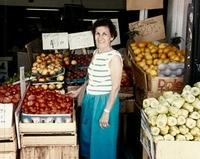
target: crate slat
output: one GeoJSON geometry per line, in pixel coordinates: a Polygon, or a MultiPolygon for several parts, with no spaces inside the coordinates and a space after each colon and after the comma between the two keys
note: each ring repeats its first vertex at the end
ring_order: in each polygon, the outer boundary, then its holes
{"type": "Polygon", "coordinates": [[[13,126],[9,128],[0,128],[0,140],[14,140],[16,136],[15,129],[15,127],[13,126]]]}
{"type": "Polygon", "coordinates": [[[39,133],[71,133],[69,132],[74,133],[76,133],[76,122],[71,122],[73,123],[20,123],[19,126],[20,132],[21,134],[36,133],[36,134],[39,133]]]}
{"type": "Polygon", "coordinates": [[[78,159],[79,157],[78,158],[79,147],[77,146],[45,146],[43,147],[26,147],[21,149],[20,154],[20,159],[37,159],[41,158],[44,159],[78,159]]]}
{"type": "Polygon", "coordinates": [[[64,145],[77,145],[77,136],[76,134],[74,135],[64,135],[66,136],[62,135],[58,136],[59,135],[53,136],[45,136],[47,135],[41,136],[21,136],[21,143],[22,147],[35,146],[46,146],[55,145],[59,146],[64,145]]]}
{"type": "Polygon", "coordinates": [[[5,152],[13,152],[11,151],[16,152],[17,150],[17,143],[16,138],[12,141],[6,141],[8,142],[4,141],[6,142],[0,142],[0,153],[5,152]]]}
{"type": "Polygon", "coordinates": [[[0,153],[0,159],[16,159],[17,154],[15,153],[17,152],[2,152],[4,153],[0,153]]]}

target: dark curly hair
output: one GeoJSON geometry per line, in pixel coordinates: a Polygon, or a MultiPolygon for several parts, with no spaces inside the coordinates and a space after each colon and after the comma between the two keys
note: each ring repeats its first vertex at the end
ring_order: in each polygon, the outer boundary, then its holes
{"type": "Polygon", "coordinates": [[[110,32],[112,38],[113,36],[114,40],[117,36],[117,33],[116,28],[112,21],[111,20],[106,18],[101,18],[103,19],[99,19],[95,21],[93,25],[92,30],[93,35],[95,35],[96,28],[102,26],[108,27],[110,32]]]}

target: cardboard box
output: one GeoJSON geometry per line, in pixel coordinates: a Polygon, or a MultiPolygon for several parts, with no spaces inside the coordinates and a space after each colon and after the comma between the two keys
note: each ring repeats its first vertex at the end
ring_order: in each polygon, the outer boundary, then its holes
{"type": "Polygon", "coordinates": [[[134,72],[134,78],[136,87],[141,88],[139,89],[144,89],[145,92],[160,93],[161,93],[164,91],[171,91],[180,92],[182,89],[184,85],[184,82],[183,77],[153,77],[149,75],[140,67],[136,64],[132,56],[131,50],[130,46],[126,46],[128,47],[128,51],[127,52],[130,59],[131,59],[132,65],[134,72]]]}
{"type": "Polygon", "coordinates": [[[198,141],[161,141],[156,144],[153,141],[153,137],[150,132],[150,128],[147,122],[147,119],[143,111],[142,110],[141,117],[141,125],[140,140],[143,146],[149,157],[149,159],[199,159],[200,157],[200,152],[199,150],[200,146],[200,142],[198,141]]]}

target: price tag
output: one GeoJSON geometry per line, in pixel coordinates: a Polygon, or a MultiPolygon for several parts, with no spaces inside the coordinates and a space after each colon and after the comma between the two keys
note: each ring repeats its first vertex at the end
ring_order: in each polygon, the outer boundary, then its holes
{"type": "Polygon", "coordinates": [[[24,71],[24,67],[20,67],[20,88],[21,92],[19,93],[21,93],[21,97],[23,97],[24,94],[26,89],[25,76],[24,71]]]}
{"type": "Polygon", "coordinates": [[[69,45],[68,47],[68,33],[42,33],[42,38],[43,50],[49,50],[64,49],[68,49],[69,45]]]}
{"type": "Polygon", "coordinates": [[[13,104],[9,103],[11,104],[4,104],[0,103],[0,128],[10,128],[12,126],[13,116],[13,104]]]}
{"type": "Polygon", "coordinates": [[[83,32],[73,33],[69,34],[69,44],[70,50],[85,48],[92,47],[94,46],[94,40],[93,35],[91,31],[85,31],[83,32]]]}

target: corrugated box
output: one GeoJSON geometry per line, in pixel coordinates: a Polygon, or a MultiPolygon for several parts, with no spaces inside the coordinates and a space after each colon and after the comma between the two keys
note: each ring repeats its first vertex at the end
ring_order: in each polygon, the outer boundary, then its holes
{"type": "MultiPolygon", "coordinates": [[[[161,141],[156,144],[153,141],[153,136],[151,135],[149,126],[147,122],[147,119],[144,113],[145,112],[142,112],[141,119],[141,127],[140,140],[143,146],[143,147],[147,153],[149,159],[199,159],[200,157],[200,152],[199,150],[200,146],[200,142],[198,141],[161,141]]],[[[147,158],[147,156],[143,156],[143,159],[146,158],[147,158]]]]}

